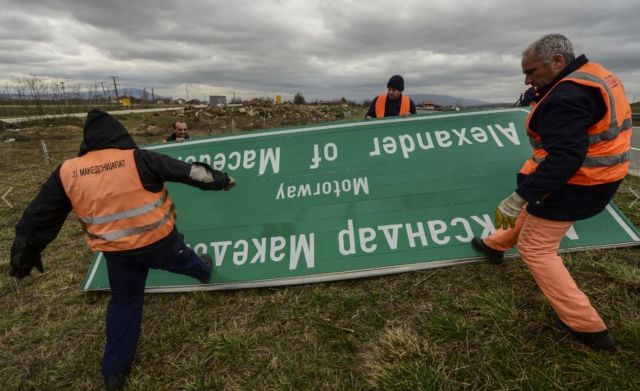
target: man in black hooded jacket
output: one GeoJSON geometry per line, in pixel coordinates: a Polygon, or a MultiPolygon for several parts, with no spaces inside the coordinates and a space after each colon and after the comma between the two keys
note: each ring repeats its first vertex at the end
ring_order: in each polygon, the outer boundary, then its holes
{"type": "Polygon", "coordinates": [[[209,281],[211,274],[211,259],[207,256],[199,257],[184,243],[182,234],[176,229],[174,205],[164,185],[166,181],[183,183],[205,190],[229,190],[236,184],[233,178],[202,163],[189,164],[154,152],[138,148],[124,126],[109,114],[94,109],[87,116],[79,157],[65,161],[54,170],[35,198],[25,210],[16,227],[16,236],[11,249],[10,276],[21,278],[28,276],[34,267],[43,273],[41,253],[49,243],[56,238],[69,212],[73,209],[85,232],[88,245],[95,251],[102,251],[106,259],[111,293],[106,316],[106,343],[102,367],[107,389],[122,389],[136,350],[140,333],[145,283],[149,268],[162,269],[190,276],[204,283],[209,281]]]}

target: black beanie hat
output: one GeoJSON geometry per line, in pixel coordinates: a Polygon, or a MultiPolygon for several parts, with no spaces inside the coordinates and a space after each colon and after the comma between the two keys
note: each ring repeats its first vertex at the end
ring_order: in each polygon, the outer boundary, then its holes
{"type": "Polygon", "coordinates": [[[403,92],[404,89],[404,80],[402,76],[398,75],[393,75],[389,80],[387,84],[387,88],[393,88],[403,92]]]}

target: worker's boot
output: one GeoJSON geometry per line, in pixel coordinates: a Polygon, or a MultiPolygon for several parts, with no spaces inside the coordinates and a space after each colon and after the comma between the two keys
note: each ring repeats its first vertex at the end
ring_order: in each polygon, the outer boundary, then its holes
{"type": "Polygon", "coordinates": [[[614,350],[614,342],[612,337],[608,330],[597,332],[579,332],[573,330],[560,319],[556,312],[552,310],[550,314],[553,321],[562,329],[569,332],[581,343],[596,351],[609,350],[614,350]]]}
{"type": "Polygon", "coordinates": [[[124,387],[126,383],[126,378],[130,371],[125,371],[116,374],[104,377],[105,385],[105,389],[108,391],[120,391],[124,390],[124,387]]]}
{"type": "Polygon", "coordinates": [[[487,256],[489,261],[494,264],[502,264],[504,261],[504,252],[493,249],[485,244],[483,240],[478,237],[474,237],[471,242],[472,247],[477,251],[487,256]]]}

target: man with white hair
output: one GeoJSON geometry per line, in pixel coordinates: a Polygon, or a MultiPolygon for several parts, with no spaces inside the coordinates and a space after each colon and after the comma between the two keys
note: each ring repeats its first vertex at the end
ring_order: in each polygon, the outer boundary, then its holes
{"type": "Polygon", "coordinates": [[[526,161],[518,175],[517,188],[511,195],[501,202],[495,212],[497,231],[484,239],[474,238],[471,245],[495,264],[503,263],[503,252],[516,246],[539,287],[553,308],[551,316],[557,324],[568,331],[580,342],[596,350],[611,350],[614,346],[613,340],[605,324],[586,296],[577,286],[557,253],[561,240],[574,221],[589,218],[601,212],[616,192],[628,170],[631,130],[631,110],[620,79],[602,66],[591,62],[583,55],[576,58],[570,41],[561,34],[548,34],[533,43],[523,52],[521,64],[526,84],[535,88],[537,96],[525,124],[533,150],[532,157],[526,161]]]}

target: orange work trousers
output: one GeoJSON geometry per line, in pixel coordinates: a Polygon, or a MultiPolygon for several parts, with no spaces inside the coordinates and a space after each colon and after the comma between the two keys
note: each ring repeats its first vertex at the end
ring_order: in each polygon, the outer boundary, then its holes
{"type": "Polygon", "coordinates": [[[524,208],[516,220],[515,227],[507,230],[499,229],[494,233],[484,239],[485,244],[496,250],[506,251],[513,247],[517,246],[521,256],[542,292],[563,322],[575,331],[584,332],[598,332],[607,329],[605,324],[586,296],[577,286],[557,252],[562,238],[571,226],[573,222],[563,221],[554,221],[532,216],[524,208]]]}

